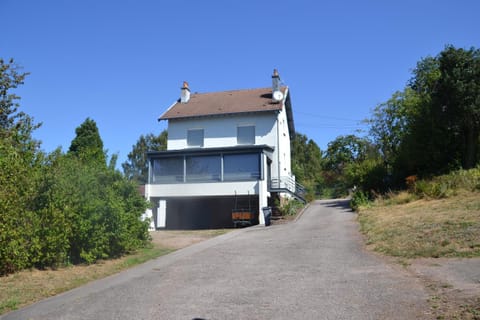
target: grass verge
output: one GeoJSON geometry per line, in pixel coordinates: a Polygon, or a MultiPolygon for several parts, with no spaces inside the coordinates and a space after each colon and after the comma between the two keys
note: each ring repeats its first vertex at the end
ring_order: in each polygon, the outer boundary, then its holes
{"type": "Polygon", "coordinates": [[[480,249],[480,193],[464,191],[451,198],[432,200],[421,199],[405,203],[399,200],[399,204],[393,200],[375,202],[368,208],[359,208],[359,219],[361,230],[365,235],[367,244],[376,251],[392,256],[405,258],[428,257],[480,257],[480,249]]]}
{"type": "Polygon", "coordinates": [[[200,231],[160,231],[152,234],[153,240],[150,246],[142,249],[133,254],[118,259],[101,261],[91,265],[79,265],[71,266],[54,270],[25,270],[8,276],[0,277],[0,315],[80,286],[89,282],[106,277],[147,261],[161,256],[200,241],[226,233],[229,230],[202,230],[200,231]]]}
{"type": "MultiPolygon", "coordinates": [[[[454,195],[439,199],[419,199],[410,193],[405,192],[378,199],[372,203],[360,207],[358,216],[361,230],[365,236],[367,245],[375,251],[398,258],[399,262],[405,265],[409,264],[410,259],[421,257],[429,258],[448,257],[480,257],[480,191],[455,190],[454,195]]],[[[429,301],[434,316],[438,319],[480,319],[480,299],[467,299],[457,296],[458,290],[433,283],[428,288],[431,294],[429,301]]]]}

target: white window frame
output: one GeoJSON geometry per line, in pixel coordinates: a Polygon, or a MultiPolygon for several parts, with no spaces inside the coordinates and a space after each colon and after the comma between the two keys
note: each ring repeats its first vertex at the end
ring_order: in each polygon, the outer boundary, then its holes
{"type": "Polygon", "coordinates": [[[249,125],[238,125],[237,128],[237,144],[240,145],[255,145],[256,141],[256,130],[255,125],[251,124],[247,124],[249,125]],[[240,136],[240,131],[241,129],[245,129],[247,128],[253,128],[253,137],[247,137],[250,138],[247,142],[246,139],[243,142],[240,136]]]}
{"type": "Polygon", "coordinates": [[[203,147],[204,145],[204,129],[202,128],[193,128],[187,130],[187,146],[190,147],[203,147]],[[196,133],[200,133],[201,131],[201,142],[199,141],[200,139],[199,137],[191,136],[196,133]]]}

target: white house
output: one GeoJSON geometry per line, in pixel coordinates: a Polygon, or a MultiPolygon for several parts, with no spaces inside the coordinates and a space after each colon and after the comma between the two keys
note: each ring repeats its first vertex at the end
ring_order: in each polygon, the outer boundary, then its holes
{"type": "Polygon", "coordinates": [[[221,228],[233,226],[232,212],[245,211],[255,214],[251,223],[265,224],[262,208],[273,204],[275,198],[292,196],[302,199],[301,189],[291,172],[291,162],[290,139],[295,133],[289,87],[280,85],[280,79],[275,69],[272,79],[272,88],[267,88],[192,94],[186,81],[181,89],[181,97],[160,116],[159,121],[168,121],[168,146],[166,151],[148,153],[149,169],[149,181],[145,188],[146,197],[154,204],[151,214],[153,218],[154,228],[181,229],[221,228]]]}

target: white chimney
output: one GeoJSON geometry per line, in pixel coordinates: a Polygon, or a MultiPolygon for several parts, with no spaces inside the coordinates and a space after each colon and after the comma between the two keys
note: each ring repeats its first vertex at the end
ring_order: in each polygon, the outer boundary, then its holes
{"type": "Polygon", "coordinates": [[[282,100],[283,98],[283,94],[280,89],[280,83],[281,81],[277,69],[274,69],[272,77],[272,94],[273,100],[278,102],[282,100]]]}
{"type": "Polygon", "coordinates": [[[181,103],[188,103],[188,102],[190,98],[190,91],[189,87],[188,82],[184,81],[181,90],[181,103]]]}
{"type": "Polygon", "coordinates": [[[280,78],[277,69],[274,69],[272,77],[272,92],[279,91],[280,89],[280,78]]]}

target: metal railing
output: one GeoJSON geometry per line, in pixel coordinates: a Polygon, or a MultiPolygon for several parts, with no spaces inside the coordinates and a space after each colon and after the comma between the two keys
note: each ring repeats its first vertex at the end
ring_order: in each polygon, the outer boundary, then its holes
{"type": "Polygon", "coordinates": [[[305,187],[299,183],[295,181],[295,178],[291,176],[282,176],[279,178],[275,178],[271,179],[269,186],[269,191],[276,192],[288,192],[293,196],[304,202],[306,201],[304,197],[305,197],[306,191],[305,187]]]}

